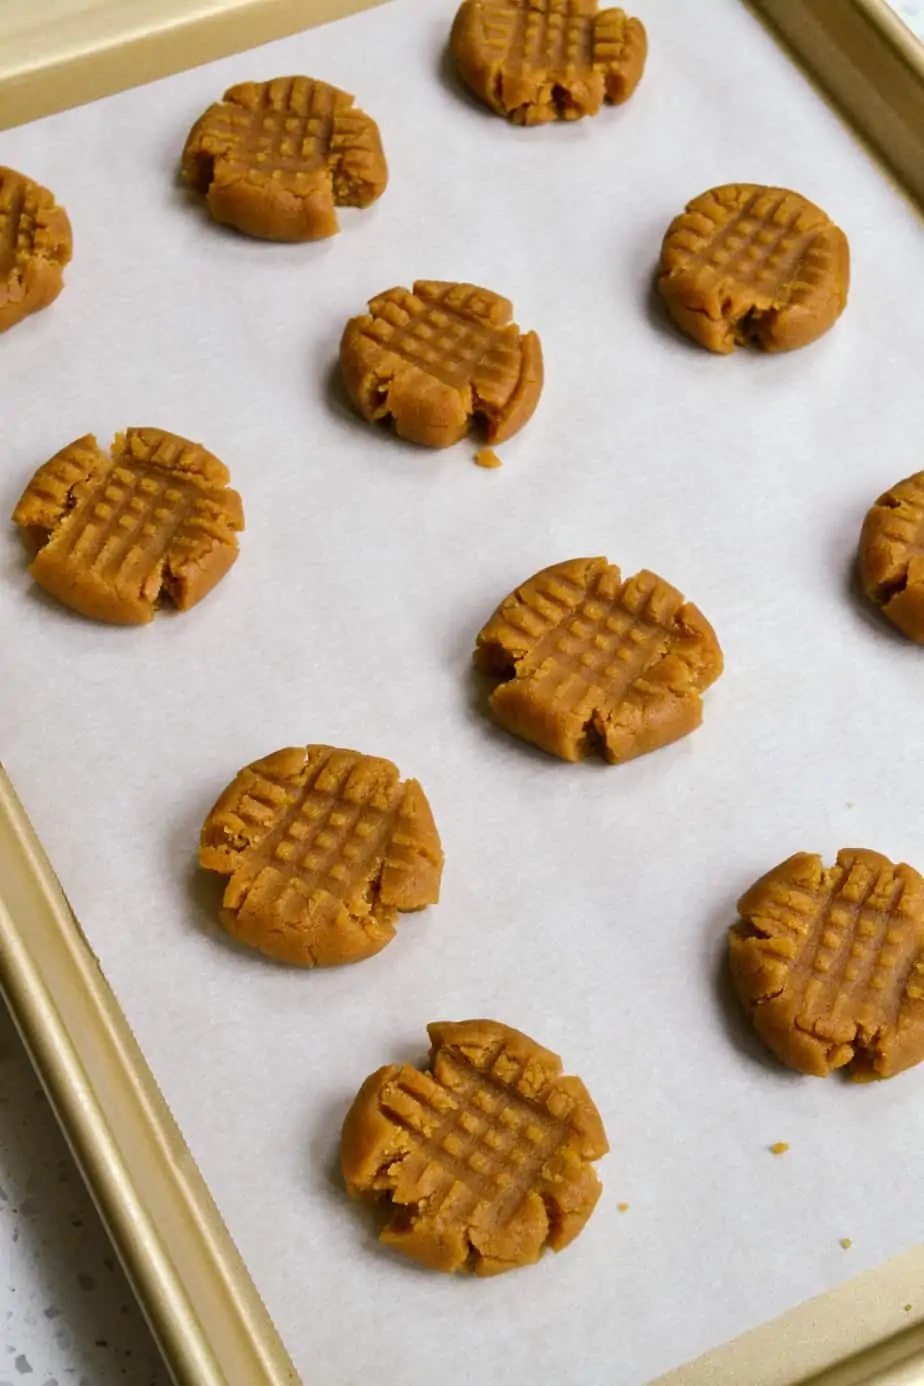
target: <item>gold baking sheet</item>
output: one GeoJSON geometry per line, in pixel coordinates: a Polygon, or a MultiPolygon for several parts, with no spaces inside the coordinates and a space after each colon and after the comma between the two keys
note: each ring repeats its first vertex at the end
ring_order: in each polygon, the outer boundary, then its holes
{"type": "MultiPolygon", "coordinates": [[[[3,991],[178,1382],[257,1386],[298,1380],[124,1020],[5,778],[0,775],[0,976],[3,991]]],[[[11,125],[364,7],[348,0],[315,0],[311,5],[254,0],[238,4],[74,4],[24,0],[0,8],[0,124],[11,125]]],[[[924,1379],[924,1335],[917,1301],[924,1278],[924,1251],[917,1249],[662,1379],[664,1386],[787,1386],[811,1380],[819,1386],[904,1386],[924,1379]]],[[[760,0],[755,4],[914,194],[924,200],[924,65],[920,47],[885,4],[872,0],[760,0]]]]}
{"type": "Polygon", "coordinates": [[[924,44],[907,28],[886,0],[753,0],[754,7],[769,22],[823,89],[920,204],[924,205],[924,44]]]}
{"type": "MultiPolygon", "coordinates": [[[[0,7],[0,128],[18,124],[368,7],[383,0],[5,0],[0,7]]],[[[919,202],[924,202],[924,47],[884,0],[749,0],[919,202]]]]}
{"type": "Polygon", "coordinates": [[[111,990],[76,921],[7,776],[0,765],[0,988],[165,1359],[180,1386],[296,1386],[299,1380],[111,990]]]}
{"type": "Polygon", "coordinates": [[[0,0],[0,128],[23,123],[256,45],[370,7],[382,0],[0,0]]]}

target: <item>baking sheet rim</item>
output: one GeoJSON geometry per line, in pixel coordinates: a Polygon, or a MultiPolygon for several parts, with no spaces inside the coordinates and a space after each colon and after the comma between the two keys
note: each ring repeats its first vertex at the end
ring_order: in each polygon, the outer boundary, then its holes
{"type": "Polygon", "coordinates": [[[904,23],[887,0],[811,0],[810,4],[795,5],[791,0],[744,0],[783,44],[823,94],[884,167],[920,207],[924,209],[924,44],[904,23]]]}
{"type": "MultiPolygon", "coordinates": [[[[5,30],[15,38],[15,16],[27,15],[32,0],[5,0],[0,7],[0,129],[23,124],[285,36],[381,4],[384,0],[210,0],[205,9],[191,6],[190,0],[98,0],[93,9],[95,26],[108,37],[94,50],[76,44],[70,49],[50,48],[44,61],[32,55],[17,59],[15,43],[5,40],[5,30]]],[[[54,39],[54,26],[49,26],[49,39],[54,39]]]]}
{"type": "Polygon", "coordinates": [[[298,1386],[298,1377],[97,960],[89,946],[4,769],[0,763],[0,989],[173,1378],[183,1386],[298,1386]]]}

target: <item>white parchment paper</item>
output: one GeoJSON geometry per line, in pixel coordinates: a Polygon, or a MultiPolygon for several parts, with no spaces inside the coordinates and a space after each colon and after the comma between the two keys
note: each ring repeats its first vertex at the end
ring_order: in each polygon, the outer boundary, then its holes
{"type": "Polygon", "coordinates": [[[0,509],[7,516],[35,466],[77,435],[152,423],[202,441],[229,464],[249,520],[238,566],[199,609],[134,631],[94,625],[65,612],[34,589],[13,527],[0,534],[0,730],[4,760],[300,1369],[311,1383],[563,1382],[633,1386],[910,1245],[924,1234],[924,1068],[875,1087],[799,1078],[764,1058],[719,984],[724,932],[743,888],[790,852],[864,845],[924,867],[924,652],[884,628],[850,592],[858,525],[877,493],[922,465],[924,297],[920,219],[743,6],[732,0],[639,0],[652,45],[648,74],[629,105],[571,127],[520,131],[481,111],[455,87],[442,55],[455,0],[397,0],[381,9],[0,136],[0,159],[51,185],[74,220],[76,255],[58,305],[0,338],[0,509]],[[427,1020],[487,1015],[509,1022],[560,1052],[601,1106],[614,1151],[600,1166],[606,1192],[583,1237],[564,1255],[488,1283],[428,1275],[377,1247],[369,1220],[346,1199],[334,1171],[341,1118],[362,1078],[383,1062],[423,1056],[427,1020]],[[239,767],[269,750],[314,740],[385,754],[425,785],[447,850],[442,904],[402,923],[397,940],[373,961],[313,975],[272,965],[231,945],[214,922],[217,888],[194,870],[198,828],[213,799],[239,767]],[[509,588],[551,561],[594,553],[661,572],[714,622],[728,660],[695,736],[623,768],[558,763],[493,729],[477,707],[467,663],[476,630],[509,588]],[[474,280],[512,297],[520,324],[542,334],[548,383],[534,421],[502,450],[503,470],[481,472],[467,443],[438,455],[403,445],[351,418],[331,382],[341,328],[372,293],[418,277],[474,280]],[[673,334],[650,297],[652,269],[666,223],[696,192],[731,179],[778,183],[805,191],[849,232],[855,277],[848,312],[827,339],[791,357],[713,357],[673,334]],[[216,228],[174,177],[191,121],[233,81],[303,71],[347,88],[381,124],[393,182],[373,210],[343,213],[341,236],[312,248],[264,245],[216,228]]]}

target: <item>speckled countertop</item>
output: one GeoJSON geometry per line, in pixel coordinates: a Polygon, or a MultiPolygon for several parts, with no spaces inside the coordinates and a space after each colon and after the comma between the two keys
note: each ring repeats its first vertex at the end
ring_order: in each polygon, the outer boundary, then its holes
{"type": "Polygon", "coordinates": [[[169,1380],[132,1295],[8,1015],[0,1001],[0,1300],[3,1322],[0,1356],[0,1386],[169,1386],[169,1380]]]}
{"type": "MultiPolygon", "coordinates": [[[[169,1386],[169,1379],[48,1106],[8,1016],[0,1002],[0,1303],[3,1313],[0,1386],[169,1386]]],[[[894,0],[894,8],[924,40],[924,0],[894,0]]]]}

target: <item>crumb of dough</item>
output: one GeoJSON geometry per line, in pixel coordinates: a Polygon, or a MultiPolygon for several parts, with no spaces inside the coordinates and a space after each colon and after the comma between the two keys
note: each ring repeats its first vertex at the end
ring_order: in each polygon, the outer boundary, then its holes
{"type": "Polygon", "coordinates": [[[476,453],[474,459],[478,466],[487,469],[496,469],[503,465],[500,457],[491,448],[485,448],[476,453]]]}
{"type": "Polygon", "coordinates": [[[789,1142],[779,1141],[769,1146],[769,1150],[773,1155],[778,1156],[782,1155],[788,1152],[790,1148],[789,1142]]]}
{"type": "Polygon", "coordinates": [[[629,1208],[629,1204],[625,1202],[621,1202],[617,1204],[617,1210],[622,1213],[626,1212],[629,1208]]]}
{"type": "Polygon", "coordinates": [[[841,1238],[839,1243],[842,1248],[846,1250],[851,1248],[852,1244],[852,1240],[849,1238],[841,1238]]]}

